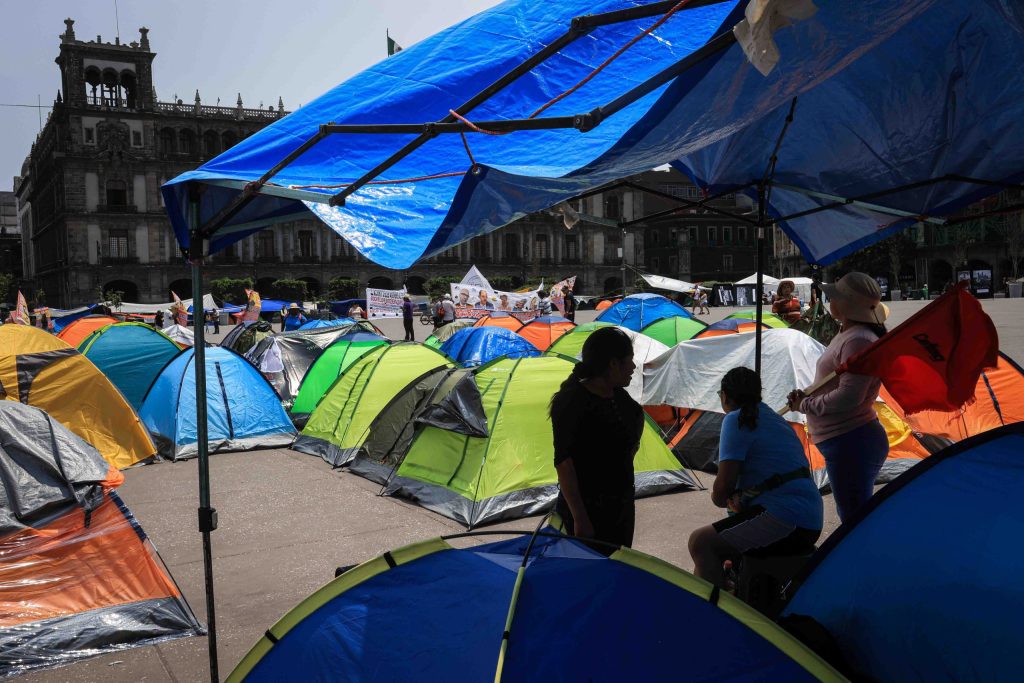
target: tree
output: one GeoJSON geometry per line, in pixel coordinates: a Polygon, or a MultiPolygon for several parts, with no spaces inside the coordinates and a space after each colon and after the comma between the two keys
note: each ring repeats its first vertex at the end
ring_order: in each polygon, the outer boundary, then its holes
{"type": "Polygon", "coordinates": [[[274,298],[297,302],[301,302],[305,300],[307,283],[301,280],[287,279],[278,279],[273,282],[271,289],[271,293],[274,298]]]}
{"type": "Polygon", "coordinates": [[[358,298],[359,288],[359,283],[356,279],[345,277],[335,277],[328,282],[326,290],[327,296],[334,300],[342,300],[358,298]]]}
{"type": "Polygon", "coordinates": [[[9,273],[0,273],[0,302],[5,302],[8,300],[8,296],[13,293],[13,290],[15,279],[13,275],[9,273]]]}
{"type": "Polygon", "coordinates": [[[244,304],[248,299],[245,289],[252,289],[252,280],[248,278],[234,278],[227,277],[216,279],[210,281],[210,290],[212,295],[217,299],[227,302],[237,304],[244,304]]]}
{"type": "Polygon", "coordinates": [[[489,281],[493,289],[499,291],[511,291],[515,289],[514,279],[509,276],[502,276],[500,275],[489,278],[489,281]]]}
{"type": "Polygon", "coordinates": [[[111,310],[115,311],[119,310],[123,301],[124,292],[119,290],[103,290],[102,285],[97,285],[95,293],[96,297],[100,303],[106,304],[111,310]]]}
{"type": "Polygon", "coordinates": [[[1007,257],[1011,265],[1012,279],[1017,280],[1021,274],[1021,261],[1024,256],[1024,210],[1012,213],[995,215],[988,219],[989,224],[1000,237],[1005,245],[1007,257]]]}
{"type": "Polygon", "coordinates": [[[432,299],[440,298],[445,294],[450,293],[450,284],[460,282],[462,277],[454,276],[439,276],[431,278],[424,283],[424,289],[432,299]]]}

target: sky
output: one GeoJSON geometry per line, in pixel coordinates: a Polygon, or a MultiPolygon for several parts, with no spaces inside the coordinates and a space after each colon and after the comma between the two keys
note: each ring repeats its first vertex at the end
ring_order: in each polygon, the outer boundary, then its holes
{"type": "MultiPolygon", "coordinates": [[[[239,92],[246,107],[276,105],[279,95],[288,111],[310,101],[337,84],[386,57],[386,31],[404,48],[496,4],[498,0],[275,0],[117,0],[115,18],[115,0],[0,0],[0,104],[35,105],[39,96],[44,106],[51,105],[60,87],[60,72],[55,62],[66,16],[74,19],[76,38],[90,41],[100,34],[104,42],[113,42],[119,24],[122,44],[139,39],[138,27],[148,27],[151,50],[156,52],[153,79],[159,101],[172,101],[175,95],[191,104],[197,88],[204,104],[234,106],[239,92]]],[[[40,128],[36,108],[0,106],[0,190],[9,190],[40,128]]]]}

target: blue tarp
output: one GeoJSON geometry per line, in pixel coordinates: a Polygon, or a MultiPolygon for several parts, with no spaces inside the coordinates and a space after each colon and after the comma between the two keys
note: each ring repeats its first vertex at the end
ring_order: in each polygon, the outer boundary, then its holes
{"type": "MultiPolygon", "coordinates": [[[[852,205],[787,221],[781,225],[811,262],[827,263],[902,229],[922,216],[945,217],[1002,188],[950,181],[887,194],[893,188],[952,174],[1005,183],[1024,180],[1024,69],[1024,8],[1001,0],[864,0],[818,4],[818,13],[774,34],[782,60],[767,77],[755,70],[737,43],[718,51],[586,133],[569,130],[519,132],[503,136],[467,135],[477,165],[473,170],[459,135],[437,135],[377,180],[394,181],[448,174],[434,179],[365,186],[334,209],[322,201],[412,140],[412,135],[328,135],[271,180],[289,198],[261,195],[212,236],[213,253],[275,221],[290,220],[312,211],[368,258],[388,268],[405,268],[419,259],[614,180],[670,162],[712,192],[736,188],[749,196],[764,173],[794,97],[800,97],[780,150],[767,212],[775,217],[810,209],[840,198],[862,197],[897,214],[852,205]]],[[[186,198],[190,182],[205,183],[198,220],[204,223],[326,123],[421,123],[438,120],[567,30],[573,17],[643,4],[630,0],[508,0],[375,65],[162,188],[177,240],[187,247],[186,198]]],[[[704,46],[714,36],[728,34],[741,19],[745,1],[681,10],[650,35],[640,40],[584,86],[544,112],[543,116],[574,115],[602,106],[704,46]]],[[[648,18],[599,28],[566,47],[469,113],[472,120],[523,118],[568,89],[655,20],[648,18]]]]}
{"type": "Polygon", "coordinates": [[[180,347],[169,338],[148,325],[139,323],[119,323],[96,330],[79,344],[79,350],[102,371],[111,382],[118,388],[135,411],[140,411],[147,391],[166,364],[181,351],[180,347]]]}
{"type": "Polygon", "coordinates": [[[345,317],[331,320],[319,319],[311,320],[301,325],[298,329],[301,330],[317,329],[321,328],[334,327],[345,325],[354,325],[356,321],[350,318],[343,318],[345,317]]]}
{"type": "MultiPolygon", "coordinates": [[[[295,430],[274,390],[257,370],[241,356],[225,348],[209,346],[206,350],[206,385],[208,424],[208,437],[210,452],[244,450],[266,447],[284,447],[289,445],[295,436],[295,430]]],[[[168,363],[153,383],[145,397],[139,416],[152,435],[161,455],[175,460],[195,456],[197,445],[196,420],[196,378],[193,366],[194,350],[186,349],[168,363]]]]}
{"type": "Polygon", "coordinates": [[[638,332],[648,325],[660,319],[678,316],[690,318],[691,314],[684,308],[675,302],[661,295],[650,293],[643,293],[628,296],[607,309],[597,316],[596,320],[621,326],[638,332]]]}
{"type": "Polygon", "coordinates": [[[261,641],[254,666],[245,676],[238,670],[233,674],[246,682],[332,680],[342,671],[346,681],[570,681],[614,681],[723,680],[800,681],[819,680],[782,649],[806,660],[818,661],[768,620],[743,612],[748,625],[706,599],[710,588],[681,571],[651,559],[648,567],[660,569],[660,577],[625,558],[612,560],[573,541],[540,537],[532,548],[517,595],[512,592],[529,538],[520,538],[461,549],[445,545],[414,560],[400,548],[388,556],[390,565],[375,561],[372,572],[357,567],[302,604],[305,611],[273,627],[273,645],[261,641]],[[508,629],[509,645],[502,671],[497,664],[508,614],[515,614],[508,629]],[[680,656],[680,644],[701,656],[680,656]],[[772,632],[775,644],[756,631],[772,632]]]}
{"type": "Polygon", "coordinates": [[[540,352],[534,345],[514,332],[500,327],[484,326],[486,327],[469,327],[458,331],[441,345],[440,350],[457,362],[467,367],[481,365],[502,356],[517,358],[539,356],[540,352]]]}
{"type": "Polygon", "coordinates": [[[1020,679],[1021,613],[1024,608],[1024,585],[1021,581],[1024,553],[1017,539],[1024,524],[1024,509],[1018,499],[1024,484],[1024,424],[1015,424],[976,436],[949,447],[907,471],[876,494],[863,511],[833,534],[813,558],[807,575],[783,613],[813,618],[833,636],[847,663],[866,680],[909,681],[1011,681],[1020,679]]]}

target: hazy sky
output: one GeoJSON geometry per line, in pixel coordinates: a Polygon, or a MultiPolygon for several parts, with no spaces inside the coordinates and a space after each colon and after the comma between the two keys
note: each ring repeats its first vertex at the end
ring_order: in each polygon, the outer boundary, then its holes
{"type": "MultiPolygon", "coordinates": [[[[191,103],[198,88],[204,103],[233,106],[239,91],[247,107],[276,105],[279,95],[289,110],[311,100],[352,75],[386,57],[386,29],[403,48],[495,4],[498,0],[292,0],[117,0],[121,43],[138,40],[138,27],[148,26],[151,49],[155,52],[154,83],[160,101],[171,101],[174,94],[191,103]]],[[[45,106],[52,103],[60,86],[59,70],[55,62],[66,16],[75,19],[76,38],[93,41],[98,33],[108,43],[116,36],[115,0],[0,0],[0,104],[36,104],[38,94],[45,106]]],[[[39,129],[37,109],[0,106],[0,190],[9,190],[39,129]]]]}

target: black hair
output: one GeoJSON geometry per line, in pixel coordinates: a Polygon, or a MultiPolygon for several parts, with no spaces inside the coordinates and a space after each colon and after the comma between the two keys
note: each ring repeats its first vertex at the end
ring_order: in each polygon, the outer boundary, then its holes
{"type": "Polygon", "coordinates": [[[737,367],[726,373],[721,382],[721,390],[739,409],[739,427],[751,430],[757,429],[759,406],[762,396],[762,390],[760,378],[758,374],[746,367],[737,367]]]}
{"type": "Polygon", "coordinates": [[[552,412],[559,398],[577,386],[581,381],[600,376],[606,371],[613,360],[619,360],[633,356],[632,341],[623,331],[615,327],[602,327],[590,334],[584,343],[582,349],[582,360],[575,365],[571,374],[561,385],[558,391],[552,399],[551,406],[552,412]]]}

